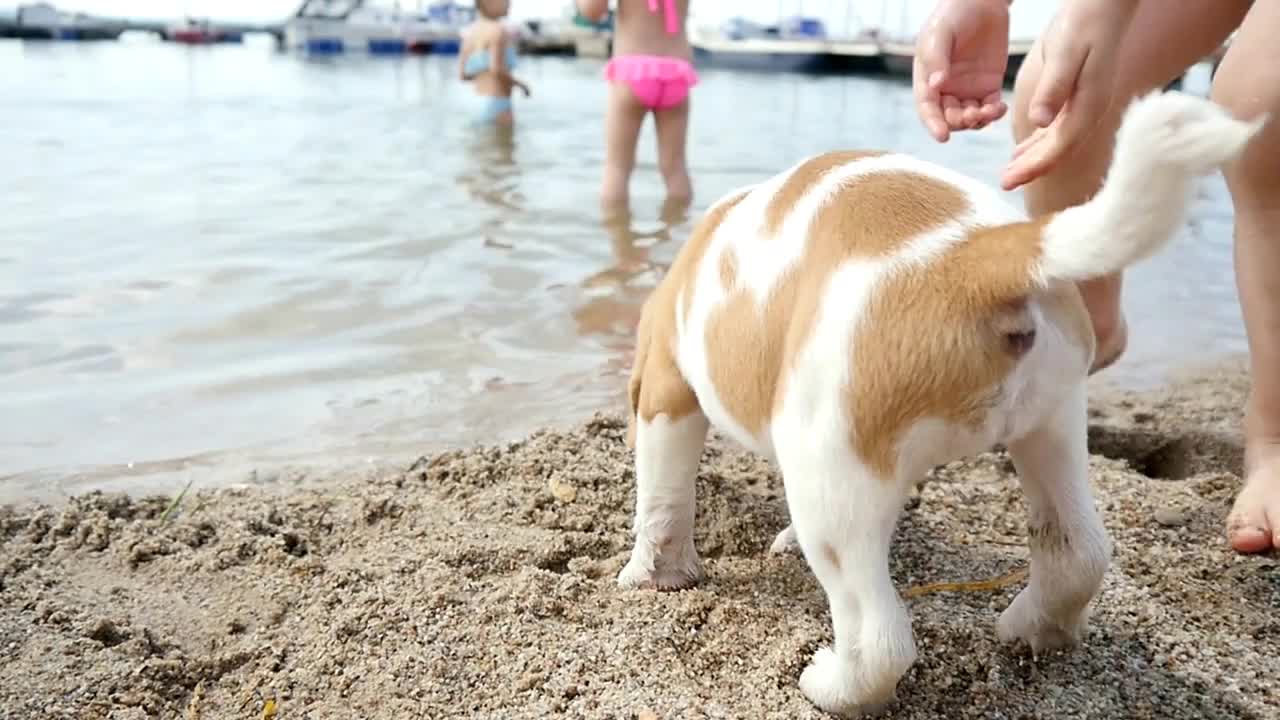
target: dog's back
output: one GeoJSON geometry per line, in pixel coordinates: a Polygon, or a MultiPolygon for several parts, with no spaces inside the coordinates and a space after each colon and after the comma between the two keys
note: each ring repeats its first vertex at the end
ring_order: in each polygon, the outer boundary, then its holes
{"type": "MultiPolygon", "coordinates": [[[[1027,269],[1037,256],[1039,224],[1020,223],[1021,215],[992,189],[957,173],[903,154],[844,152],[811,157],[762,184],[732,193],[714,204],[647,305],[642,342],[672,356],[665,368],[687,381],[711,422],[750,448],[773,457],[777,421],[791,413],[850,438],[866,461],[890,471],[898,443],[921,418],[945,418],[977,430],[985,428],[986,418],[1014,364],[1035,345],[1031,336],[1043,300],[1030,297],[1027,269]]],[[[1069,286],[1041,292],[1076,343],[1093,351],[1086,318],[1069,286]]],[[[638,397],[646,383],[663,384],[659,362],[646,361],[632,383],[638,397]]],[[[1090,361],[1077,350],[1073,365],[1090,361]]]]}

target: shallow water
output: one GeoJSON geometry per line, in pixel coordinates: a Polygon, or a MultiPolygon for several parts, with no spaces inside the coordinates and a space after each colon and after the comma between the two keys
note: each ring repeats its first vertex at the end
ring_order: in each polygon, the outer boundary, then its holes
{"type": "MultiPolygon", "coordinates": [[[[882,78],[739,74],[706,70],[695,97],[689,146],[697,198],[689,213],[664,219],[650,127],[646,127],[633,186],[634,217],[618,226],[603,225],[594,200],[603,153],[601,61],[526,57],[518,71],[532,84],[533,99],[517,99],[519,128],[506,141],[468,126],[469,92],[455,80],[452,57],[307,60],[261,44],[196,49],[128,41],[102,44],[1,43],[0,230],[0,501],[101,487],[172,490],[193,478],[203,485],[271,477],[284,465],[324,470],[404,459],[448,446],[513,439],[543,425],[575,422],[596,409],[620,407],[637,307],[688,235],[697,211],[726,190],[761,179],[810,153],[837,147],[874,146],[912,151],[994,182],[1010,147],[1007,123],[939,146],[928,140],[915,119],[906,83],[882,78]]],[[[1191,222],[1172,251],[1132,271],[1125,300],[1133,327],[1130,354],[1108,374],[1127,385],[1156,382],[1184,362],[1245,349],[1231,271],[1230,209],[1220,177],[1207,181],[1191,222]]],[[[1190,76],[1187,89],[1204,91],[1202,73],[1190,76]]]]}

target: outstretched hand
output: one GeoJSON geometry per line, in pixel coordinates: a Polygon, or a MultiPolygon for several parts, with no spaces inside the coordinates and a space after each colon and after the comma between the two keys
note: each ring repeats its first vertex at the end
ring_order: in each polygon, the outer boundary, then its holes
{"type": "Polygon", "coordinates": [[[939,142],[946,142],[954,131],[982,128],[1003,116],[1007,109],[1001,95],[1008,59],[1009,9],[1007,0],[941,0],[930,15],[918,36],[913,65],[913,87],[919,116],[932,136],[939,142]]]}
{"type": "Polygon", "coordinates": [[[1002,187],[1009,191],[1045,174],[1081,141],[1085,140],[1105,115],[1115,91],[1113,62],[1136,3],[1131,0],[1079,0],[1069,4],[1056,15],[1040,41],[1042,68],[1029,105],[1029,118],[1038,128],[1017,146],[1002,178],[1002,187]]]}

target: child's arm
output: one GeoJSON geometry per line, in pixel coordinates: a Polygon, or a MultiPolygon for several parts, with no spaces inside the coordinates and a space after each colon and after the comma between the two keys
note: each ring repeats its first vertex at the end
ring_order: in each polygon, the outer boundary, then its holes
{"type": "Polygon", "coordinates": [[[575,0],[579,14],[588,20],[596,23],[600,22],[606,17],[608,10],[608,0],[575,0]]]}
{"type": "Polygon", "coordinates": [[[458,53],[457,64],[458,76],[461,81],[467,81],[468,79],[465,72],[466,62],[472,50],[470,40],[464,37],[458,53]]]}
{"type": "Polygon", "coordinates": [[[506,62],[506,47],[510,40],[505,32],[500,32],[490,47],[490,66],[493,71],[519,89],[528,97],[531,93],[527,85],[513,76],[506,62]]]}

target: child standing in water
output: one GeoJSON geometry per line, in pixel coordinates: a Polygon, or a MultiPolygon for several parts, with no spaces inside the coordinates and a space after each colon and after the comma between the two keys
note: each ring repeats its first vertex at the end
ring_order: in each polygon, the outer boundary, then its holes
{"type": "Polygon", "coordinates": [[[478,120],[482,123],[510,126],[515,122],[511,97],[513,88],[518,88],[528,97],[531,93],[526,85],[510,73],[517,63],[517,57],[509,35],[501,21],[509,12],[510,0],[476,0],[476,8],[481,17],[467,29],[459,51],[459,75],[462,80],[471,82],[476,93],[483,101],[478,120]]]}
{"type": "MultiPolygon", "coordinates": [[[[660,169],[666,185],[668,201],[688,203],[693,193],[686,165],[685,149],[689,112],[689,90],[698,80],[691,62],[692,50],[684,30],[690,0],[617,0],[612,57],[604,71],[610,90],[606,112],[606,161],[600,201],[608,208],[626,205],[629,197],[629,180],[634,168],[636,147],[640,130],[647,114],[652,113],[655,121],[660,169]]],[[[608,10],[608,0],[577,0],[578,11],[584,17],[595,22],[603,20],[608,10]]]]}

